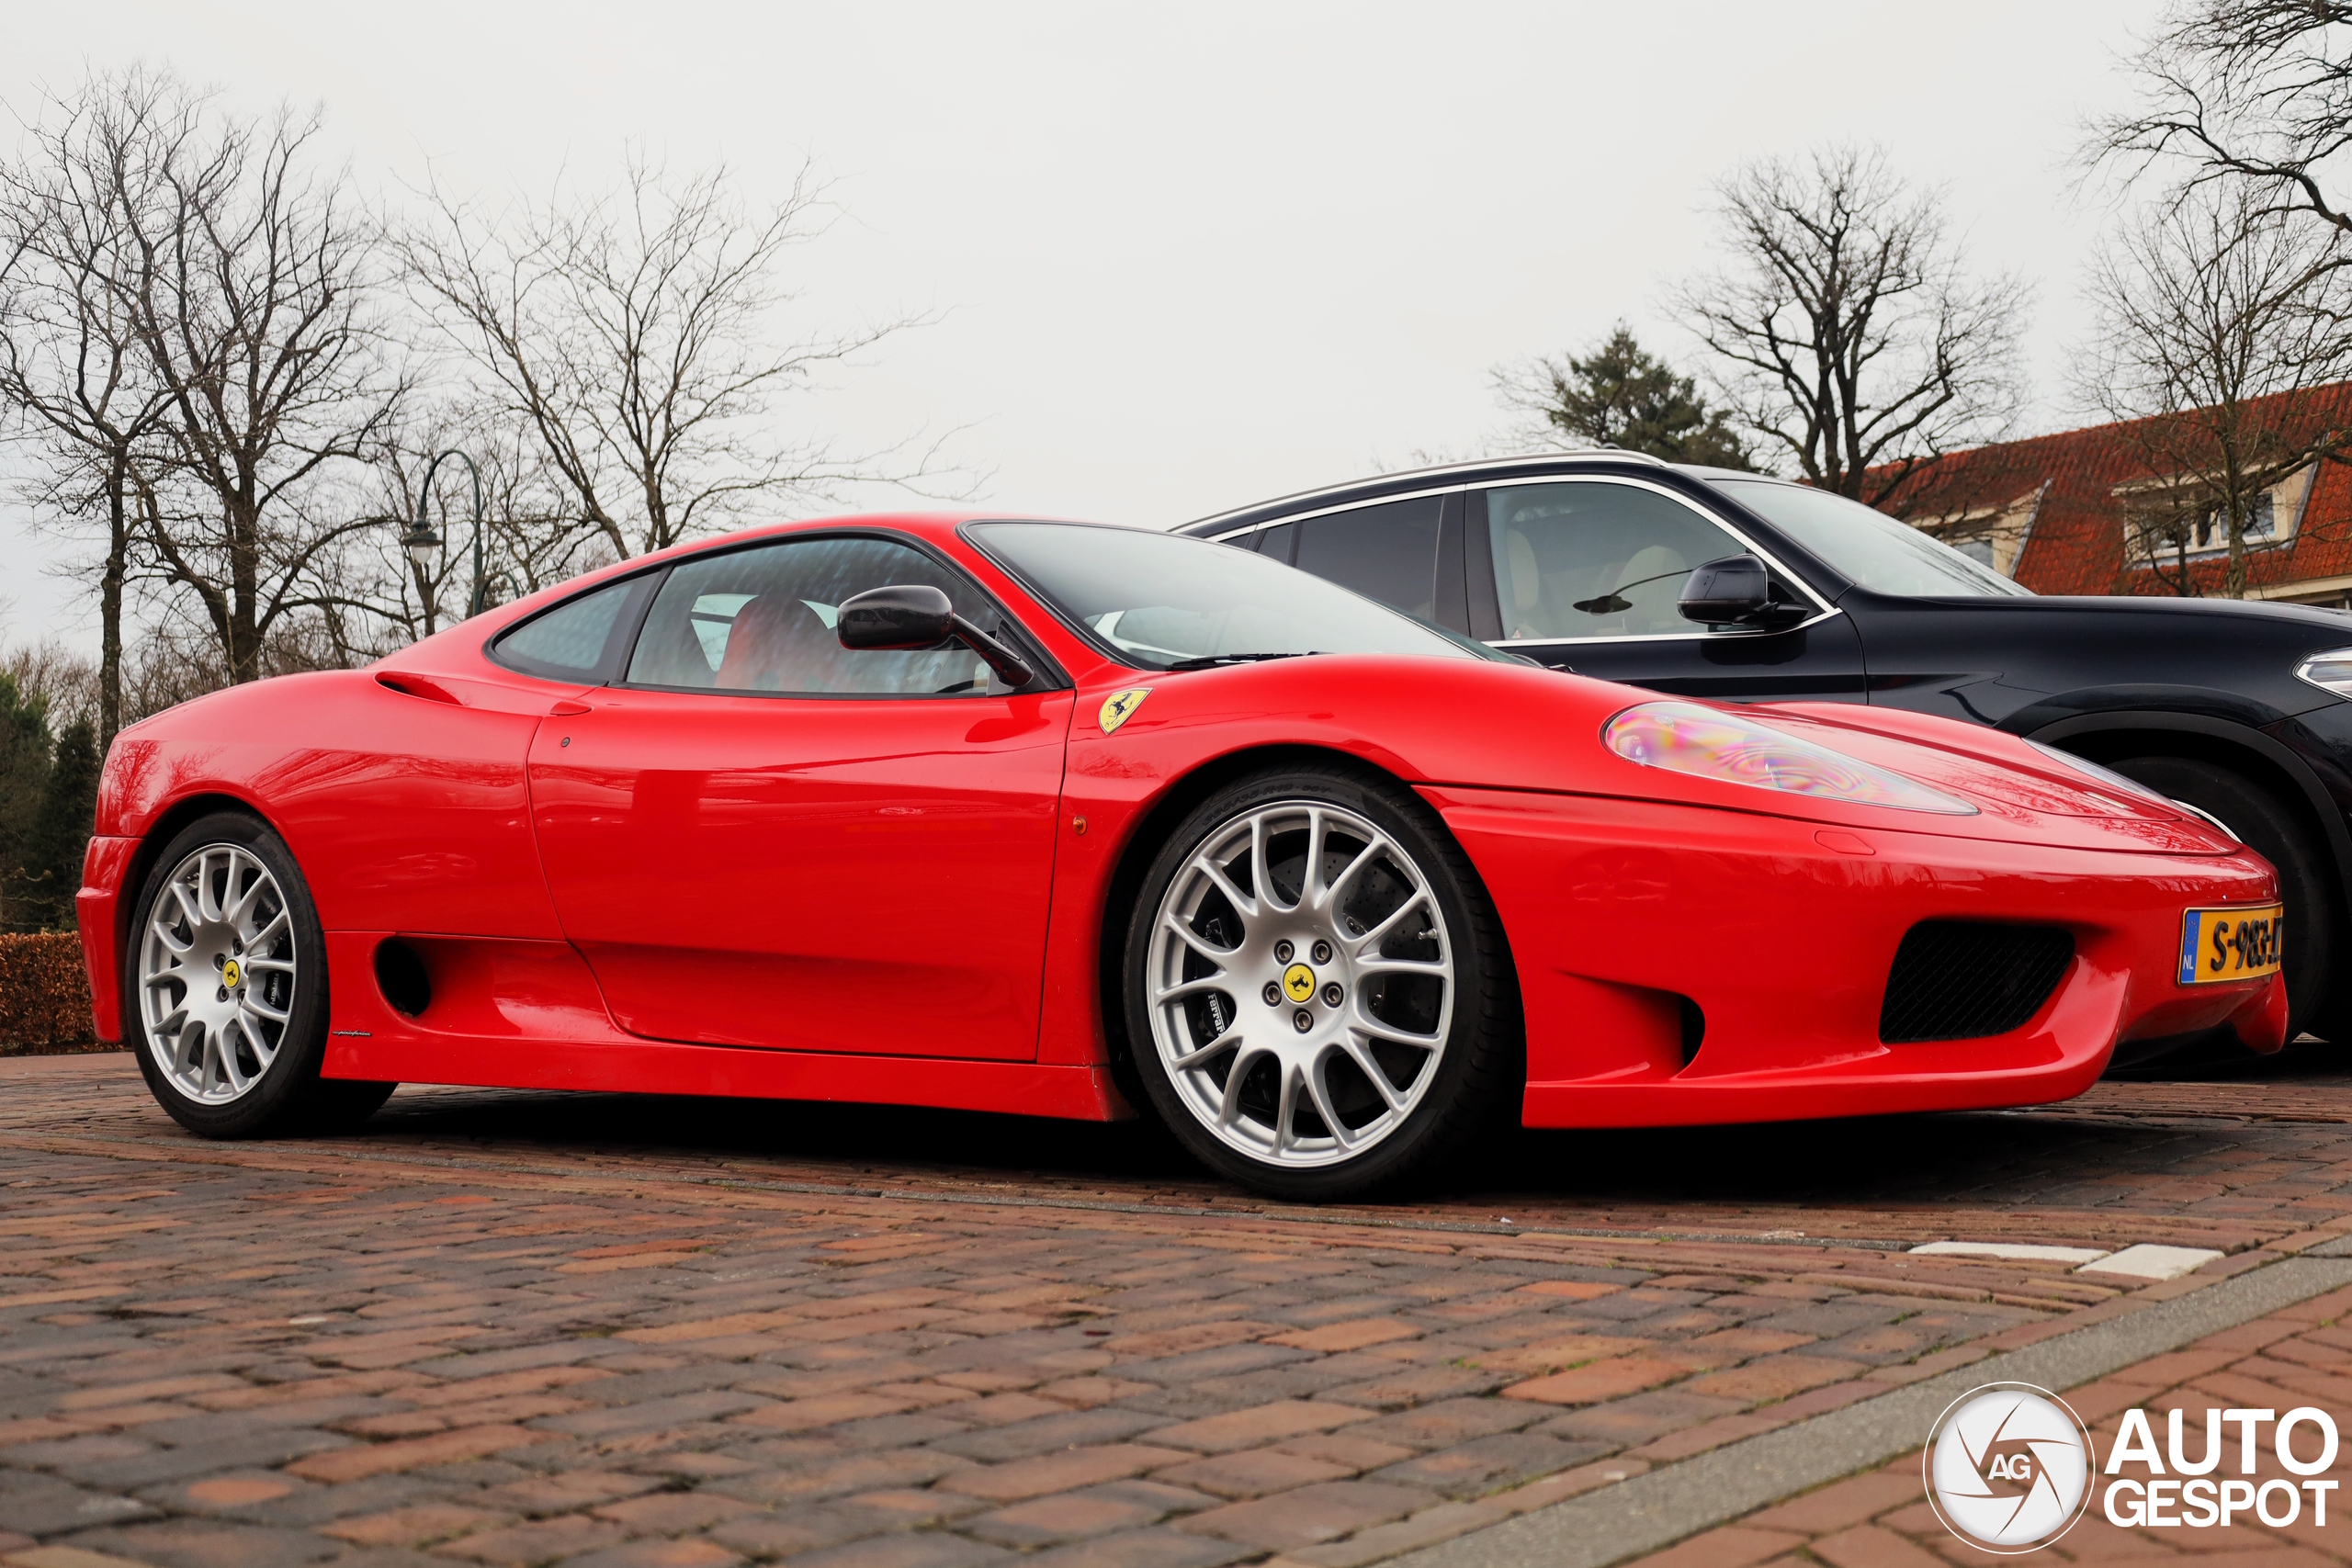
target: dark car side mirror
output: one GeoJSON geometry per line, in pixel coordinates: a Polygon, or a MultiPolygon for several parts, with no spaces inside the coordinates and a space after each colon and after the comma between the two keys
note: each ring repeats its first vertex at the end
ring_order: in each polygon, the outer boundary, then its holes
{"type": "Polygon", "coordinates": [[[1743,554],[1702,564],[1687,578],[1679,594],[1679,611],[1685,619],[1704,624],[1763,626],[1802,617],[1800,607],[1774,601],[1768,569],[1757,556],[1743,554]]]}
{"type": "Polygon", "coordinates": [[[946,641],[959,641],[973,650],[1007,686],[1018,688],[1032,682],[1035,673],[1014,650],[955,613],[946,593],[929,585],[891,585],[866,591],[841,602],[834,628],[841,647],[853,650],[907,650],[931,648],[946,641]]]}

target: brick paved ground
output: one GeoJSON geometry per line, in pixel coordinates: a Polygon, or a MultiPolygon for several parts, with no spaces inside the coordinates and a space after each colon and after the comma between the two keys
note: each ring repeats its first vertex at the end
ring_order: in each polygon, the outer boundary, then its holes
{"type": "Polygon", "coordinates": [[[782,1560],[808,1568],[973,1568],[995,1562],[1189,1568],[1282,1558],[1332,1568],[1373,1561],[2169,1294],[2352,1229],[2352,1076],[2298,1061],[2221,1085],[2116,1084],[2058,1111],[1724,1132],[1523,1137],[1454,1190],[1399,1208],[1283,1210],[1203,1180],[1148,1132],[898,1111],[405,1089],[359,1138],[231,1146],[187,1140],[153,1109],[124,1055],[0,1062],[0,1563],[42,1568],[136,1563],[695,1563],[782,1560]],[[1902,1246],[1949,1237],[2209,1245],[2231,1255],[2194,1278],[2135,1289],[2046,1266],[1902,1257],[1902,1246]]]}
{"type": "MultiPolygon", "coordinates": [[[[2342,1424],[2352,1406],[2352,1291],[2346,1289],[2253,1322],[2066,1393],[2065,1398],[2089,1426],[2103,1462],[2118,1438],[2124,1410],[2146,1409],[2160,1451],[2167,1440],[2168,1412],[2183,1410],[2186,1449],[2192,1460],[2201,1457],[2206,1411],[2234,1407],[2282,1412],[2310,1404],[2330,1411],[2342,1424]]],[[[1945,1529],[1925,1501],[1920,1454],[1915,1450],[1873,1472],[1838,1482],[1643,1559],[1638,1568],[1978,1568],[2012,1560],[1966,1545],[1945,1529]]],[[[2317,1568],[2352,1555],[2352,1444],[2346,1444],[2332,1469],[2310,1479],[2335,1480],[2323,1526],[2303,1496],[2294,1523],[2276,1529],[2240,1512],[2228,1527],[2120,1527],[2108,1521],[2097,1497],[2078,1524],[2032,1561],[2053,1563],[2098,1563],[2104,1568],[2162,1562],[2317,1568]]],[[[2276,1464],[2266,1427],[2258,1440],[2252,1482],[2304,1480],[2276,1464]]],[[[2224,1455],[2211,1480],[2242,1479],[2237,1427],[2227,1425],[2224,1455]]],[[[2308,1427],[2298,1429],[2298,1456],[2314,1461],[2317,1438],[2308,1427]]],[[[2149,1472],[2134,1461],[2121,1473],[2142,1479],[2149,1472]]],[[[2284,1496],[2273,1496],[2273,1517],[2286,1513],[2284,1496]]]]}

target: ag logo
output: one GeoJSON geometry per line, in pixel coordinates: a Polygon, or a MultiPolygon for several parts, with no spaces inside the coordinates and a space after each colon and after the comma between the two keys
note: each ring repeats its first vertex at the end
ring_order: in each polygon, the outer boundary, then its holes
{"type": "Polygon", "coordinates": [[[2086,1429],[2069,1406],[2049,1392],[2028,1384],[2006,1382],[1973,1389],[1947,1408],[1931,1429],[1922,1461],[1929,1500],[1941,1522],[1964,1542],[1993,1553],[2014,1554],[2034,1551],[2058,1539],[2080,1517],[2089,1502],[2095,1459],[2086,1429]]]}
{"type": "Polygon", "coordinates": [[[1112,694],[1102,704],[1098,717],[1100,728],[1106,736],[1114,732],[1136,710],[1148,694],[1149,688],[1132,688],[1112,694]]]}
{"type": "Polygon", "coordinates": [[[1304,1003],[1313,998],[1317,987],[1316,976],[1306,964],[1294,964],[1285,971],[1283,982],[1285,993],[1293,1002],[1304,1003]]]}
{"type": "Polygon", "coordinates": [[[234,989],[240,985],[242,977],[241,966],[236,959],[227,959],[222,967],[222,983],[226,988],[234,989]]]}

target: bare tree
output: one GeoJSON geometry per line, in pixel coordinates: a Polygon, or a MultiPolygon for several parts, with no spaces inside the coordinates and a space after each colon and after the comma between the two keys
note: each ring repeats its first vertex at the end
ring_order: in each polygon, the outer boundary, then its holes
{"type": "MultiPolygon", "coordinates": [[[[159,602],[154,624],[140,629],[126,647],[123,679],[126,722],[134,721],[237,682],[209,618],[184,599],[159,602]]],[[[346,666],[351,661],[334,642],[323,615],[282,616],[264,640],[257,661],[260,678],[346,666]]]]}
{"type": "Polygon", "coordinates": [[[831,499],[846,484],[880,479],[914,485],[937,477],[937,447],[845,455],[822,437],[786,438],[778,434],[778,400],[812,386],[815,376],[917,322],[912,316],[777,346],[767,336],[780,310],[797,299],[780,276],[788,252],[822,232],[829,209],[805,170],[782,202],[755,212],[740,200],[723,166],[675,182],[633,150],[617,194],[555,197],[544,208],[523,203],[492,219],[435,189],[427,223],[409,234],[401,250],[413,291],[477,375],[479,396],[531,434],[568,492],[568,514],[591,524],[618,557],[660,548],[731,520],[758,500],[831,499]]]}
{"type": "Polygon", "coordinates": [[[2342,245],[2330,231],[2295,221],[2250,187],[2209,186],[2165,197],[2106,247],[2093,266],[2091,291],[2098,313],[2093,345],[2075,372],[2082,397],[2121,423],[2117,436],[2132,449],[2144,477],[2127,490],[2132,554],[2177,593],[2199,592],[2198,551],[2227,550],[2220,588],[2227,597],[2245,596],[2251,556],[2289,541],[2275,492],[2314,463],[2343,456],[2351,434],[2335,385],[2352,376],[2352,341],[2340,328],[2348,299],[2337,269],[2342,245]]]}
{"type": "MultiPolygon", "coordinates": [[[[469,422],[477,443],[469,448],[480,463],[488,516],[488,566],[493,587],[509,595],[527,594],[621,558],[622,551],[612,543],[610,536],[580,512],[544,448],[525,430],[484,417],[469,422]]],[[[442,531],[454,547],[458,537],[445,525],[442,531]]]]}
{"type": "Polygon", "coordinates": [[[96,568],[101,640],[96,718],[101,752],[123,723],[122,678],[124,599],[139,529],[137,495],[154,478],[159,428],[170,411],[169,395],[146,361],[133,315],[145,258],[131,242],[139,214],[153,211],[163,153],[190,133],[197,106],[172,78],[137,70],[93,78],[32,129],[20,155],[0,166],[0,247],[13,258],[0,287],[0,402],[18,413],[17,432],[37,450],[25,493],[37,517],[99,528],[104,544],[96,568]]]}
{"type": "Polygon", "coordinates": [[[350,644],[352,657],[369,656],[427,636],[464,617],[475,593],[471,478],[478,474],[483,508],[483,605],[487,607],[536,591],[617,558],[607,536],[570,504],[571,492],[534,436],[492,410],[458,403],[441,407],[394,439],[370,478],[374,489],[365,507],[393,525],[413,518],[419,499],[443,544],[431,564],[408,560],[396,525],[356,534],[338,553],[334,579],[340,585],[340,607],[357,615],[344,626],[364,640],[350,644]],[[454,462],[442,464],[430,495],[422,488],[435,454],[462,451],[473,470],[454,462]]]}
{"type": "Polygon", "coordinates": [[[1758,458],[1782,453],[1809,482],[1901,515],[1917,477],[1943,452],[2002,438],[2019,402],[2016,344],[2030,288],[2014,275],[1973,279],[1942,217],[1942,191],[1908,186],[1877,151],[1838,145],[1798,160],[1767,159],[1746,165],[1716,186],[1725,265],[1684,282],[1672,297],[1679,316],[1717,356],[1714,378],[1740,420],[1759,440],[1758,458]]]}
{"type": "Polygon", "coordinates": [[[2342,155],[2352,147],[2352,6],[2336,0],[2177,0],[2134,62],[2146,100],[2140,109],[2094,121],[2090,158],[2136,177],[2157,167],[2185,186],[2235,186],[2248,192],[2256,209],[2312,216],[2340,231],[2352,232],[2352,211],[2336,187],[2343,175],[2342,155]]]}
{"type": "Polygon", "coordinates": [[[144,519],[164,580],[196,598],[232,681],[254,680],[264,672],[263,649],[283,618],[334,607],[316,570],[344,537],[372,524],[334,493],[337,469],[373,458],[390,432],[406,385],[382,341],[376,231],[342,188],[340,177],[313,175],[305,164],[319,122],[282,113],[265,124],[242,123],[209,107],[157,152],[158,199],[129,215],[137,269],[130,317],[149,375],[166,393],[169,413],[160,425],[169,462],[161,481],[141,493],[144,519]]]}
{"type": "Polygon", "coordinates": [[[99,699],[99,671],[87,658],[51,635],[34,643],[14,647],[0,655],[0,671],[8,675],[24,699],[40,701],[50,723],[58,728],[75,722],[95,721],[99,699]]]}

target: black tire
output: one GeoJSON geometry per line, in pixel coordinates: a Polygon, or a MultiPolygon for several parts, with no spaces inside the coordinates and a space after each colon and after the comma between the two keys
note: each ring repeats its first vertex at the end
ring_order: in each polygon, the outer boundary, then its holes
{"type": "MultiPolygon", "coordinates": [[[[392,1093],[395,1084],[320,1078],[329,1018],[324,942],[316,910],[299,866],[281,839],[263,822],[242,812],[219,812],[188,824],[164,846],[137,895],[120,965],[123,1032],[158,1103],[185,1129],[210,1138],[249,1138],[340,1130],[361,1122],[392,1093]],[[207,1100],[200,1080],[191,1090],[162,1059],[170,1046],[143,1010],[142,960],[165,889],[199,852],[223,857],[239,851],[265,869],[277,892],[261,899],[259,909],[283,908],[285,932],[266,944],[236,951],[246,964],[291,961],[295,969],[284,981],[252,970],[243,983],[261,1000],[284,1013],[283,1021],[251,1024],[274,1055],[260,1065],[252,1042],[237,1045],[224,1030],[216,1040],[215,1056],[224,1050],[242,1065],[257,1066],[246,1088],[225,1100],[207,1100]]],[[[195,872],[223,889],[241,874],[239,861],[213,869],[195,872]]],[[[166,1006],[178,1007],[193,994],[187,982],[157,991],[166,1006]]],[[[191,953],[187,972],[210,982],[209,956],[191,953]]],[[[185,914],[168,922],[175,931],[194,931],[185,914]]],[[[249,888],[257,881],[247,869],[242,886],[249,888]]]]}
{"type": "Polygon", "coordinates": [[[365,1123],[398,1090],[398,1083],[366,1080],[329,1079],[322,1077],[314,1081],[300,1112],[290,1120],[284,1131],[318,1136],[353,1131],[365,1123]]]}
{"type": "MultiPolygon", "coordinates": [[[[1188,1151],[1212,1171],[1273,1198],[1309,1201],[1358,1197],[1430,1179],[1461,1153],[1476,1134],[1515,1116],[1525,1076],[1518,984],[1499,918],[1468,859],[1425,803],[1382,774],[1336,764],[1276,768],[1241,778],[1205,799],[1169,835],[1144,878],[1127,929],[1121,975],[1131,1068],[1153,1111],[1188,1151]],[[1408,857],[1443,923],[1416,935],[1404,927],[1367,953],[1377,959],[1400,941],[1452,949],[1451,1009],[1428,1032],[1443,1043],[1431,1066],[1425,1053],[1401,1086],[1382,1041],[1358,1055],[1329,1055],[1323,1079],[1334,1114],[1359,1137],[1376,1120],[1394,1123],[1361,1152],[1299,1168],[1233,1147],[1192,1105],[1162,1052],[1150,998],[1155,936],[1164,899],[1198,852],[1255,812],[1295,807],[1332,807],[1370,825],[1408,857]],[[1359,1069],[1365,1059],[1381,1068],[1406,1106],[1376,1091],[1359,1069]]],[[[1286,1023],[1329,1002],[1314,1027],[1336,1037],[1356,1015],[1347,1009],[1389,1007],[1412,981],[1356,971],[1343,953],[1308,978],[1309,1006],[1271,1002],[1282,982],[1227,999],[1238,1010],[1210,1025],[1216,1032],[1243,1027],[1238,1009],[1266,1009],[1286,1023]]],[[[1333,919],[1350,920],[1375,884],[1393,892],[1408,886],[1397,863],[1383,860],[1351,884],[1333,919]]],[[[1271,1056],[1255,1057],[1239,1089],[1227,1089],[1242,1052],[1237,1049],[1214,1084],[1229,1098],[1239,1098],[1263,1060],[1277,1073],[1271,1056]]],[[[1325,843],[1325,877],[1349,855],[1347,829],[1334,825],[1325,843]]],[[[1426,923],[1415,899],[1399,894],[1391,908],[1414,927],[1426,923]]],[[[1198,1027],[1199,1009],[1182,1008],[1169,1028],[1198,1027]]],[[[1326,1128],[1320,1112],[1310,1105],[1292,1127],[1326,1128]]],[[[1217,1067],[1214,1060],[1185,1077],[1196,1092],[1217,1067]]],[[[1315,943],[1304,926],[1292,956],[1304,963],[1315,943]]],[[[1286,873],[1271,836],[1267,855],[1278,886],[1286,873]]],[[[1237,987],[1259,984],[1237,959],[1230,964],[1237,987]]],[[[1303,880],[1306,842],[1290,840],[1303,880]]],[[[1326,1131],[1334,1156],[1345,1151],[1326,1131]]],[[[1263,948],[1263,933],[1243,939],[1263,948]]]]}
{"type": "Polygon", "coordinates": [[[2344,988],[2334,982],[2343,939],[2330,860],[2323,844],[2301,816],[2268,788],[2226,767],[2199,760],[2153,755],[2112,762],[2112,769],[2162,794],[2209,813],[2271,863],[2278,872],[2286,917],[2282,963],[2289,999],[2289,1039],[2304,1031],[2324,1032],[2332,1002],[2340,1012],[2344,988]]]}

